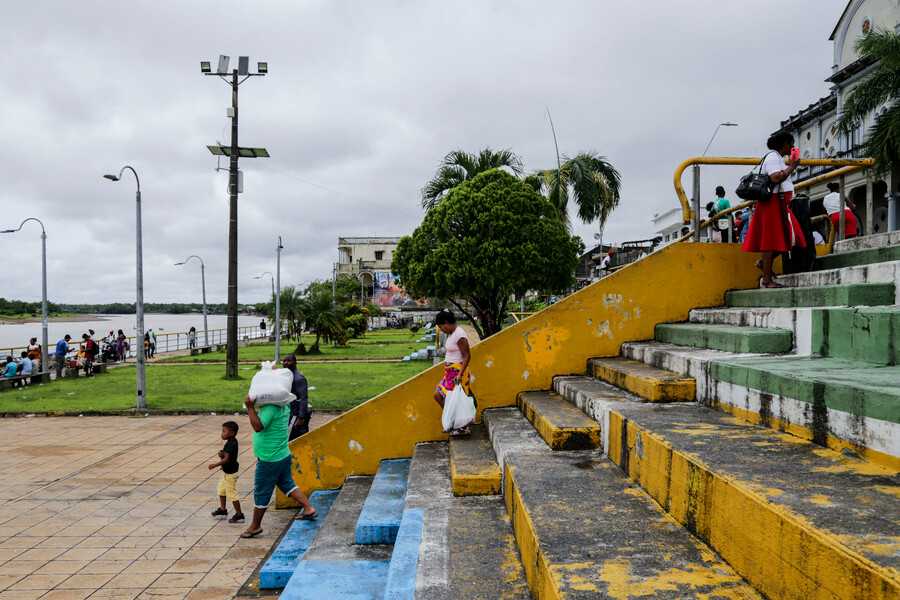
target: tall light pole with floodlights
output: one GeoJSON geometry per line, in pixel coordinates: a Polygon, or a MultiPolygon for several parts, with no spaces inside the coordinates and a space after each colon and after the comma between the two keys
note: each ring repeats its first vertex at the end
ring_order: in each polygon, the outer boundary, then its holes
{"type": "Polygon", "coordinates": [[[224,155],[230,157],[229,178],[229,233],[227,315],[226,352],[226,377],[237,377],[238,351],[237,345],[238,331],[237,320],[238,288],[238,224],[237,194],[241,192],[238,165],[238,158],[250,158],[269,157],[268,152],[263,148],[239,147],[238,142],[238,86],[250,77],[267,75],[267,62],[258,62],[258,72],[254,74],[249,73],[249,58],[245,56],[239,57],[238,68],[228,72],[229,56],[220,55],[216,73],[211,72],[211,62],[201,60],[201,72],[208,76],[217,76],[230,85],[232,92],[232,106],[227,113],[231,120],[231,146],[214,145],[206,147],[215,155],[224,155]]]}
{"type": "Polygon", "coordinates": [[[198,256],[192,255],[181,262],[175,263],[175,266],[180,266],[186,264],[191,258],[195,258],[199,260],[201,265],[202,300],[204,325],[204,345],[209,347],[209,345],[207,315],[207,308],[205,288],[205,266],[202,259],[198,256]]]}
{"type": "Polygon", "coordinates": [[[275,326],[276,348],[276,362],[281,362],[280,351],[280,340],[281,336],[280,325],[281,321],[280,316],[280,253],[283,248],[281,236],[278,236],[278,241],[276,249],[276,280],[277,284],[276,295],[276,322],[275,326]]]}
{"type": "Polygon", "coordinates": [[[19,231],[27,221],[35,221],[41,226],[42,230],[41,238],[42,242],[42,341],[41,364],[41,372],[44,373],[48,371],[49,346],[48,345],[48,318],[47,295],[47,271],[46,248],[46,232],[43,224],[38,218],[25,218],[17,229],[12,229],[0,231],[0,233],[14,233],[19,231]]]}
{"type": "Polygon", "coordinates": [[[144,333],[143,279],[142,258],[141,194],[138,175],[132,167],[126,165],[120,172],[118,176],[110,174],[102,176],[112,181],[120,181],[126,169],[131,171],[135,177],[137,186],[136,197],[136,347],[137,368],[136,381],[136,409],[147,409],[145,378],[145,357],[143,349],[144,333]]]}

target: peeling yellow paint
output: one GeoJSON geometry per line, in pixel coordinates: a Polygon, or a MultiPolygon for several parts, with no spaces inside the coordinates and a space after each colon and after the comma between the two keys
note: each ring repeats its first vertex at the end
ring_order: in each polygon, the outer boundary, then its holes
{"type": "Polygon", "coordinates": [[[829,506],[833,505],[829,497],[823,494],[815,494],[808,498],[808,502],[822,506],[829,506]]]}
{"type": "Polygon", "coordinates": [[[827,448],[813,448],[812,452],[821,457],[834,461],[834,465],[827,467],[821,467],[813,469],[814,472],[847,473],[853,473],[861,475],[878,475],[891,476],[895,474],[880,466],[863,461],[846,457],[839,452],[836,452],[827,448]]]}
{"type": "Polygon", "coordinates": [[[671,568],[652,577],[638,577],[630,575],[631,565],[627,560],[606,563],[599,569],[599,577],[608,584],[605,591],[608,597],[618,600],[628,600],[634,598],[647,597],[662,591],[677,591],[681,585],[693,591],[699,587],[741,585],[742,579],[729,570],[724,563],[719,563],[721,570],[699,565],[687,565],[686,569],[671,568]]]}
{"type": "Polygon", "coordinates": [[[835,535],[838,539],[850,548],[859,552],[865,552],[887,557],[894,556],[900,551],[900,537],[894,536],[877,536],[871,535],[862,537],[846,535],[835,535]]]}

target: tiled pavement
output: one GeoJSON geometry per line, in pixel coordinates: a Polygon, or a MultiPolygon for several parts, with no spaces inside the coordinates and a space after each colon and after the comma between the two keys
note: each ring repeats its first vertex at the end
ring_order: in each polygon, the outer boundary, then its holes
{"type": "MultiPolygon", "coordinates": [[[[211,518],[210,512],[217,507],[216,485],[221,471],[207,468],[221,446],[221,423],[232,418],[240,424],[240,474],[238,489],[245,514],[252,513],[252,485],[255,462],[250,442],[252,430],[246,417],[192,415],[139,418],[113,417],[77,417],[0,419],[0,599],[131,600],[136,598],[210,600],[233,598],[289,523],[294,512],[269,510],[263,522],[264,536],[247,540],[238,537],[245,526],[211,518]]],[[[313,427],[328,419],[314,416],[313,427]]]]}

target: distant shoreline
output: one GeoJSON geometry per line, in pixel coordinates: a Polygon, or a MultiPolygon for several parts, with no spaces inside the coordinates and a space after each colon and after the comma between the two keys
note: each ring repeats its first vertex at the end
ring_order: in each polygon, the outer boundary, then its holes
{"type": "MultiPolygon", "coordinates": [[[[110,318],[97,315],[89,315],[75,315],[63,317],[49,317],[47,322],[76,322],[99,321],[106,321],[110,318]]],[[[42,323],[41,317],[18,318],[0,317],[0,325],[8,324],[42,323]]]]}

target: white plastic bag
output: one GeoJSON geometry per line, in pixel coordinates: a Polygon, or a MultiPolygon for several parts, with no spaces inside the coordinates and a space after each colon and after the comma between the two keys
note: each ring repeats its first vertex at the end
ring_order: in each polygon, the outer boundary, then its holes
{"type": "Polygon", "coordinates": [[[467,396],[461,384],[457,384],[446,396],[442,416],[442,424],[444,432],[465,427],[473,423],[475,419],[476,411],[473,399],[469,396],[467,396]]]}
{"type": "Polygon", "coordinates": [[[264,360],[261,364],[261,370],[253,376],[248,394],[250,398],[256,400],[256,406],[271,405],[286,406],[297,397],[291,391],[293,380],[293,372],[286,368],[275,368],[276,363],[264,360]]]}

